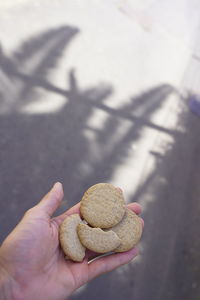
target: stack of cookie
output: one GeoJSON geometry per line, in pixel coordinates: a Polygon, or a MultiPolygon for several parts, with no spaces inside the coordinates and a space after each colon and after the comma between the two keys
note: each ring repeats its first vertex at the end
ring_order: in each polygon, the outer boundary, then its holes
{"type": "Polygon", "coordinates": [[[74,214],[66,218],[60,226],[60,240],[61,246],[65,254],[71,259],[79,262],[84,260],[86,248],[98,253],[106,253],[111,251],[116,252],[122,252],[127,251],[134,247],[140,240],[142,232],[142,224],[140,218],[133,212],[126,207],[124,198],[122,192],[119,188],[115,188],[113,185],[105,183],[99,183],[89,188],[85,193],[81,201],[80,210],[83,221],[78,214],[74,214]]]}

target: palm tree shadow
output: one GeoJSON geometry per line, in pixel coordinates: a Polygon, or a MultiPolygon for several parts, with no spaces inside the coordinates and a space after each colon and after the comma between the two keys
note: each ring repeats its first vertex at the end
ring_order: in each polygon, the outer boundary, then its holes
{"type": "Polygon", "coordinates": [[[79,201],[84,190],[95,182],[109,181],[118,164],[122,163],[127,154],[127,150],[132,142],[140,137],[141,130],[145,125],[163,131],[150,122],[151,116],[162,104],[164,100],[174,89],[168,85],[161,85],[143,93],[130,101],[130,103],[116,110],[104,105],[104,99],[112,93],[111,85],[97,85],[86,90],[80,88],[74,70],[70,71],[68,76],[69,84],[69,90],[59,88],[48,81],[48,75],[58,61],[59,56],[78,30],[70,27],[64,26],[44,33],[23,44],[14,54],[12,58],[7,57],[2,50],[0,55],[1,75],[1,81],[7,88],[1,90],[1,109],[0,128],[2,152],[1,181],[2,199],[12,199],[8,206],[5,200],[1,205],[2,212],[1,219],[5,226],[5,235],[25,210],[36,202],[55,180],[63,181],[65,190],[70,192],[66,194],[66,202],[60,210],[61,211],[79,201]],[[38,115],[28,115],[19,113],[27,103],[38,100],[39,94],[36,98],[35,90],[38,86],[43,89],[66,97],[67,101],[60,111],[54,114],[38,115]],[[108,115],[101,130],[96,130],[87,124],[95,108],[103,111],[108,115]],[[120,139],[111,140],[116,137],[118,128],[125,119],[132,124],[130,128],[120,139]],[[85,131],[95,135],[96,147],[86,138],[85,131]],[[37,55],[37,64],[29,64],[29,57],[31,61],[37,55]],[[7,215],[14,214],[12,225],[8,220],[7,215]],[[100,149],[99,153],[95,153],[96,149],[100,149]]]}
{"type": "Polygon", "coordinates": [[[5,229],[0,240],[2,240],[19,219],[25,209],[32,205],[36,194],[38,198],[38,193],[28,186],[34,182],[33,177],[39,175],[39,167],[38,163],[43,161],[43,158],[47,152],[48,142],[45,141],[45,132],[43,137],[40,133],[40,126],[46,122],[41,116],[37,125],[37,116],[29,115],[21,113],[22,109],[27,105],[33,102],[40,100],[41,95],[38,91],[38,87],[46,91],[51,91],[59,93],[66,97],[66,91],[54,86],[49,80],[49,77],[56,67],[64,50],[79,31],[78,28],[70,26],[62,26],[60,27],[51,29],[34,36],[22,43],[11,56],[7,56],[1,45],[0,52],[0,124],[1,148],[1,167],[0,176],[2,180],[0,185],[2,190],[1,213],[0,217],[5,229]],[[9,221],[8,215],[12,215],[13,222],[9,221]],[[38,139],[38,144],[33,141],[38,139]],[[32,196],[26,196],[32,192],[32,196]],[[36,168],[32,167],[33,164],[36,168]]]}
{"type": "MultiPolygon", "coordinates": [[[[64,48],[69,45],[72,39],[79,30],[68,25],[48,31],[37,36],[20,46],[10,59],[1,49],[0,56],[0,64],[1,68],[0,75],[1,88],[0,93],[1,108],[0,113],[0,135],[1,157],[0,180],[1,197],[0,208],[0,221],[4,226],[4,230],[1,234],[0,239],[2,240],[19,220],[25,210],[34,205],[56,180],[63,182],[65,191],[65,199],[58,213],[62,212],[79,201],[85,189],[96,182],[109,182],[118,165],[123,164],[128,155],[131,144],[141,138],[143,128],[148,127],[173,135],[177,133],[155,124],[151,121],[153,115],[163,104],[171,93],[175,92],[174,88],[167,84],[161,84],[132,97],[128,104],[123,104],[117,110],[105,104],[104,100],[112,94],[113,88],[109,85],[98,84],[86,89],[80,87],[78,78],[74,70],[68,71],[67,77],[69,89],[61,89],[49,80],[49,76],[56,67],[64,48]],[[39,99],[41,95],[37,93],[38,86],[44,91],[51,92],[61,96],[66,100],[62,108],[56,112],[48,114],[26,114],[22,113],[24,106],[39,99]],[[106,114],[105,121],[97,128],[93,127],[89,121],[97,109],[106,114]],[[123,130],[123,126],[128,122],[129,126],[123,130]]],[[[111,275],[106,275],[93,282],[82,295],[83,299],[101,295],[101,298],[110,299],[118,294],[110,288],[110,284],[113,280],[111,275]]],[[[138,197],[143,193],[138,192],[138,197]]]]}
{"type": "Polygon", "coordinates": [[[32,102],[35,102],[40,96],[36,91],[35,87],[40,87],[46,89],[50,89],[52,85],[47,81],[50,74],[56,67],[63,52],[78,32],[79,32],[78,28],[67,26],[62,26],[58,28],[49,30],[36,35],[29,39],[23,42],[13,54],[12,57],[8,57],[4,52],[2,47],[0,47],[0,64],[1,70],[0,75],[1,85],[0,94],[1,112],[9,110],[11,112],[19,111],[24,106],[32,102]],[[4,93],[6,89],[7,93],[4,93]]]}

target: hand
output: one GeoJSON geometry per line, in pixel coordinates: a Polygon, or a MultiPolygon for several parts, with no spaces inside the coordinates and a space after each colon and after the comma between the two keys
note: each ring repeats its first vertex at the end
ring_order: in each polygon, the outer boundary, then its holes
{"type": "MultiPolygon", "coordinates": [[[[80,263],[66,260],[64,254],[60,248],[58,236],[59,226],[66,216],[79,212],[80,202],[63,214],[57,217],[51,218],[52,215],[60,205],[63,197],[63,191],[61,183],[56,183],[49,193],[35,206],[27,211],[21,221],[5,240],[0,249],[0,299],[33,299],[42,300],[46,299],[50,300],[61,299],[65,299],[76,289],[97,276],[110,271],[132,260],[138,253],[138,249],[135,248],[127,252],[115,254],[100,258],[88,264],[88,261],[96,255],[90,251],[87,251],[85,259],[80,263]]],[[[133,203],[127,206],[138,214],[141,210],[139,204],[133,203]]]]}

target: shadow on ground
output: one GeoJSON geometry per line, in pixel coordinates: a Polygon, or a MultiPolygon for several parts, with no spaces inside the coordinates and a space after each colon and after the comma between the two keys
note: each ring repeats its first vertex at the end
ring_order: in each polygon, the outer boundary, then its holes
{"type": "Polygon", "coordinates": [[[148,207],[143,214],[145,222],[145,228],[142,243],[142,249],[141,258],[138,262],[130,264],[122,268],[121,272],[116,271],[98,278],[88,284],[82,292],[72,297],[72,299],[130,299],[139,300],[154,299],[174,300],[179,299],[190,300],[198,300],[200,292],[200,267],[199,263],[200,259],[199,251],[200,243],[198,236],[200,222],[199,218],[200,210],[200,190],[199,186],[200,170],[200,142],[199,138],[200,126],[200,119],[190,112],[187,105],[188,99],[186,99],[180,104],[181,108],[177,128],[183,128],[174,132],[174,141],[169,148],[165,150],[165,155],[151,151],[156,161],[156,167],[143,184],[132,197],[132,201],[138,201],[148,207]]]}
{"type": "Polygon", "coordinates": [[[97,182],[109,182],[118,165],[125,161],[132,143],[140,138],[145,126],[174,136],[175,142],[163,157],[152,152],[157,162],[157,167],[144,184],[133,197],[133,201],[145,201],[145,197],[150,193],[155,200],[149,206],[144,215],[146,227],[143,239],[144,249],[141,261],[136,269],[131,263],[119,276],[115,271],[91,282],[80,295],[74,295],[71,299],[124,299],[180,299],[189,299],[187,295],[197,288],[195,276],[196,248],[198,243],[194,240],[197,220],[194,216],[194,211],[198,211],[199,205],[196,201],[198,192],[197,185],[200,169],[199,163],[200,143],[197,139],[200,125],[200,120],[184,111],[180,117],[180,122],[184,122],[185,132],[172,131],[151,122],[152,115],[160,108],[171,93],[176,92],[174,88],[167,84],[156,86],[132,98],[129,102],[116,109],[110,107],[105,104],[105,99],[111,95],[113,88],[108,85],[97,85],[87,89],[80,89],[75,70],[69,70],[67,76],[69,88],[63,89],[56,86],[48,79],[56,67],[63,52],[78,32],[77,28],[65,26],[39,34],[23,43],[10,58],[1,48],[0,57],[0,146],[1,150],[0,179],[1,200],[0,205],[0,223],[4,225],[0,238],[1,242],[28,208],[34,205],[56,180],[63,182],[66,198],[59,212],[63,211],[79,201],[86,188],[97,182]],[[57,94],[67,99],[61,110],[47,114],[24,114],[24,106],[39,100],[41,96],[41,90],[57,94]],[[105,121],[95,128],[90,125],[89,120],[96,109],[105,113],[105,121]],[[162,184],[160,178],[165,178],[162,184]],[[94,138],[89,140],[88,135],[94,138]]]}
{"type": "Polygon", "coordinates": [[[151,200],[143,217],[148,221],[144,235],[145,247],[143,255],[143,261],[138,270],[134,299],[145,299],[149,297],[151,299],[188,299],[195,300],[199,299],[200,289],[200,269],[199,262],[200,258],[199,253],[200,242],[197,237],[200,224],[199,216],[200,210],[200,191],[199,187],[200,171],[200,142],[199,138],[200,124],[200,119],[191,113],[188,108],[188,99],[184,99],[180,106],[179,123],[176,128],[182,128],[174,135],[174,142],[163,156],[158,153],[152,153],[155,158],[157,166],[143,185],[133,196],[132,200],[144,203],[149,201],[149,195],[151,195],[151,200]]]}
{"type": "Polygon", "coordinates": [[[4,237],[27,208],[36,203],[43,194],[55,180],[63,181],[65,190],[70,192],[66,195],[68,207],[78,202],[85,188],[96,182],[109,180],[116,166],[124,160],[130,144],[136,139],[140,137],[140,130],[145,126],[150,126],[159,130],[166,130],[151,123],[150,119],[152,114],[162,105],[164,100],[174,89],[168,85],[162,85],[154,88],[130,100],[130,103],[116,110],[104,105],[103,101],[112,93],[112,87],[107,85],[98,85],[85,90],[79,88],[78,81],[73,70],[68,71],[69,89],[65,90],[57,87],[48,80],[50,73],[55,68],[61,54],[78,31],[76,28],[64,26],[38,35],[23,43],[10,59],[1,49],[0,63],[1,69],[1,110],[0,123],[1,145],[1,183],[2,199],[8,199],[1,202],[1,221],[5,226],[4,237]],[[46,114],[27,114],[22,112],[26,105],[40,99],[40,91],[36,90],[39,87],[60,95],[66,98],[66,102],[60,110],[54,113],[46,114]],[[103,111],[108,115],[100,131],[88,126],[88,121],[95,108],[103,111]],[[131,126],[119,140],[115,138],[116,131],[123,121],[130,122],[131,126]],[[95,135],[97,148],[101,150],[97,154],[85,135],[84,129],[95,135]],[[12,222],[6,217],[12,214],[12,222]]]}

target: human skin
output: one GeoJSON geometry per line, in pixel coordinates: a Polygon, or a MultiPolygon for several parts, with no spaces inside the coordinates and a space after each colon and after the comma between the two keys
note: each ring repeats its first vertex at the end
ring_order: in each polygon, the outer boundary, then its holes
{"type": "MultiPolygon", "coordinates": [[[[87,282],[102,274],[110,271],[122,265],[127,263],[137,256],[138,252],[137,247],[131,250],[123,253],[114,254],[97,259],[88,264],[89,261],[97,255],[90,251],[86,251],[86,255],[82,263],[78,263],[70,260],[66,260],[64,254],[59,245],[59,227],[63,220],[68,216],[75,213],[80,213],[80,202],[61,215],[52,218],[53,214],[60,205],[64,195],[61,183],[56,183],[52,188],[37,205],[27,211],[20,222],[3,242],[0,248],[0,300],[22,300],[33,299],[42,300],[46,299],[51,300],[60,300],[65,299],[71,295],[75,290],[87,282]]],[[[139,214],[141,210],[140,204],[132,203],[127,206],[136,213],[139,214]]]]}

